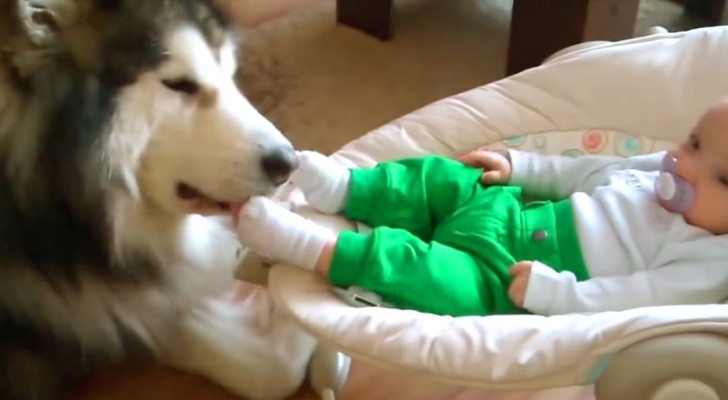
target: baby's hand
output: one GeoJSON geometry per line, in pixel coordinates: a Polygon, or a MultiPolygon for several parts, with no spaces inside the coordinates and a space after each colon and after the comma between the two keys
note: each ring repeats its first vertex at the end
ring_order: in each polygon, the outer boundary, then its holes
{"type": "Polygon", "coordinates": [[[521,261],[514,264],[509,268],[508,272],[512,279],[508,292],[509,297],[513,304],[520,308],[523,308],[528,284],[530,277],[532,265],[532,261],[521,261]]]}
{"type": "Polygon", "coordinates": [[[480,148],[457,157],[458,161],[470,166],[477,168],[483,168],[483,172],[480,179],[481,183],[488,185],[497,184],[505,184],[509,182],[511,177],[511,165],[507,155],[507,151],[492,151],[485,148],[480,148]]]}

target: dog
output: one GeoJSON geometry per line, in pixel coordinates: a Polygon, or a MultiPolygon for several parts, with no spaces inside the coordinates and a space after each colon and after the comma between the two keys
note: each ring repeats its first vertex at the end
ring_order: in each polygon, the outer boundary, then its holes
{"type": "Polygon", "coordinates": [[[277,190],[296,166],[295,150],[282,133],[247,101],[234,82],[240,34],[218,6],[207,0],[0,0],[0,275],[0,399],[56,399],[66,385],[105,365],[124,362],[153,362],[199,374],[247,399],[275,399],[288,397],[301,384],[316,341],[264,300],[259,307],[234,302],[234,272],[245,252],[231,228],[230,211],[253,195],[268,195],[277,190]]]}

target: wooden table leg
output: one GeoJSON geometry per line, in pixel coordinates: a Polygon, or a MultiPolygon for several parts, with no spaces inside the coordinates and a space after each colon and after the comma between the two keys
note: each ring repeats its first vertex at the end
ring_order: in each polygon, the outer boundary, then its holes
{"type": "Polygon", "coordinates": [[[393,31],[392,26],[392,0],[337,0],[336,12],[337,14],[337,22],[353,28],[358,29],[381,40],[391,40],[393,31]]]}
{"type": "Polygon", "coordinates": [[[633,37],[639,6],[639,0],[514,0],[513,4],[506,74],[511,75],[541,64],[544,59],[553,53],[566,47],[586,41],[597,40],[615,41],[633,37]]]}

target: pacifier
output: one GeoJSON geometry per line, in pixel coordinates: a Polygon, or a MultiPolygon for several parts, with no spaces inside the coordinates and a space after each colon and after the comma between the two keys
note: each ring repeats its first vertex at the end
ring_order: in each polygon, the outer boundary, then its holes
{"type": "Polygon", "coordinates": [[[662,200],[662,205],[669,211],[679,213],[684,213],[691,209],[694,199],[694,189],[691,184],[676,174],[676,159],[668,152],[662,161],[660,174],[659,174],[655,184],[656,195],[662,200]]]}

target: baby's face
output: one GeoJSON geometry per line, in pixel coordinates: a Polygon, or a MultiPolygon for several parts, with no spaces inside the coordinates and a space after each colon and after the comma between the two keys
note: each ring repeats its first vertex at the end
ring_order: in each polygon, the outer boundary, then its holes
{"type": "Polygon", "coordinates": [[[695,195],[693,207],[682,215],[689,224],[708,230],[715,234],[728,234],[728,97],[712,107],[703,115],[687,140],[672,152],[676,160],[676,173],[693,185],[695,190],[695,195]]]}

